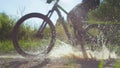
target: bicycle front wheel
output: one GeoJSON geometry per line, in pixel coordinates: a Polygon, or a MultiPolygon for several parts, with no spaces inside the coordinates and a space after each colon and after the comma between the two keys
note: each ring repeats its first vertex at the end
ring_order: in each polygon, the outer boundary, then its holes
{"type": "Polygon", "coordinates": [[[34,57],[48,54],[51,50],[54,45],[55,39],[55,28],[53,24],[50,19],[46,16],[42,14],[38,13],[32,13],[28,14],[24,16],[20,19],[18,20],[13,29],[12,35],[12,39],[14,47],[18,53],[24,57],[34,57]],[[42,30],[38,27],[43,27],[42,23],[43,24],[47,24],[43,26],[45,27],[41,29],[43,30],[40,33],[39,30],[42,30]]]}

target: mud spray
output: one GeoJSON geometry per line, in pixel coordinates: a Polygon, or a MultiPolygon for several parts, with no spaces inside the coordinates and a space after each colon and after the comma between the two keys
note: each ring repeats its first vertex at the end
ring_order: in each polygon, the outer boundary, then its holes
{"type": "MultiPolygon", "coordinates": [[[[54,47],[52,51],[50,52],[49,57],[52,58],[63,58],[61,57],[66,58],[71,58],[80,59],[84,59],[84,58],[81,51],[73,47],[72,45],[64,43],[65,42],[59,41],[62,43],[54,47]]],[[[99,51],[95,51],[87,50],[88,57],[91,58],[99,60],[101,59],[105,59],[114,58],[114,59],[118,57],[117,56],[114,51],[112,52],[109,51],[107,47],[103,46],[101,50],[99,51]]]]}

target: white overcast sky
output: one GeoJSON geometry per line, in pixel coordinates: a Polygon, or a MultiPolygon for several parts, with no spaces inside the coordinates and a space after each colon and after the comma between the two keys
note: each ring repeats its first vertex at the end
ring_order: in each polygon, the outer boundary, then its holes
{"type": "MultiPolygon", "coordinates": [[[[53,7],[54,2],[50,4],[48,4],[47,5],[46,0],[0,0],[0,12],[4,12],[8,14],[9,15],[13,16],[14,17],[20,17],[21,15],[21,13],[20,12],[25,8],[24,12],[22,14],[24,15],[28,13],[37,12],[43,13],[46,14],[49,10],[50,8],[51,10],[52,5],[53,7]]],[[[60,0],[59,4],[68,12],[76,5],[79,3],[81,3],[81,0],[60,0]]],[[[64,16],[66,15],[64,14],[63,14],[64,16]]],[[[55,17],[54,15],[53,17],[55,17]]]]}

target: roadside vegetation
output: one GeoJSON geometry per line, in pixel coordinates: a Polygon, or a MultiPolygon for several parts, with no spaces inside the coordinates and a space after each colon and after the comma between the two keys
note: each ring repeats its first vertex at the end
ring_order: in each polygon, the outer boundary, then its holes
{"type": "Polygon", "coordinates": [[[10,18],[6,13],[0,13],[0,53],[6,53],[7,52],[15,50],[14,49],[10,39],[11,39],[11,33],[13,26],[13,25],[15,21],[15,20],[10,18]]]}
{"type": "MultiPolygon", "coordinates": [[[[120,42],[119,44],[120,40],[120,26],[119,28],[120,20],[120,4],[119,6],[120,1],[118,0],[103,0],[103,1],[98,9],[92,11],[88,13],[88,20],[90,24],[102,24],[105,26],[101,28],[104,28],[103,32],[106,32],[106,36],[105,34],[104,37],[110,40],[108,42],[109,44],[110,45],[106,47],[108,47],[112,50],[113,49],[119,48],[120,42]],[[107,26],[107,25],[111,25],[112,26],[107,26]]],[[[16,21],[17,20],[10,17],[12,16],[10,16],[5,13],[0,13],[0,53],[5,52],[14,51],[13,45],[11,41],[11,34],[14,24],[15,26],[16,21]]],[[[19,39],[21,39],[21,44],[24,44],[24,42],[26,39],[26,38],[30,40],[31,43],[29,44],[33,45],[38,43],[36,42],[31,40],[33,39],[28,37],[31,36],[32,36],[34,32],[38,31],[35,28],[34,30],[28,25],[22,25],[20,31],[19,35],[19,39]]],[[[56,37],[61,40],[66,42],[67,38],[62,26],[58,21],[55,26],[56,30],[56,37]]],[[[94,29],[90,31],[93,36],[95,36],[99,34],[99,32],[95,29],[94,29]]],[[[48,27],[47,29],[46,29],[44,34],[46,34],[45,36],[46,38],[50,36],[48,35],[50,31],[48,27]]],[[[70,32],[73,34],[72,28],[67,21],[66,23],[70,32]]],[[[120,53],[120,51],[115,50],[119,53],[120,53]]],[[[28,47],[30,46],[26,46],[24,47],[28,47]]]]}

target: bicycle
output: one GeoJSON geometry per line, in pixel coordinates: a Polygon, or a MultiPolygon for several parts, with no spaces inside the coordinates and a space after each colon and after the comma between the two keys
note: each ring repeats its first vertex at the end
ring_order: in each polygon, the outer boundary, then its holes
{"type": "MultiPolygon", "coordinates": [[[[50,52],[54,46],[56,39],[56,32],[55,27],[53,23],[50,19],[53,13],[56,11],[57,14],[59,18],[58,18],[60,22],[61,25],[62,23],[63,28],[65,31],[65,33],[68,39],[70,44],[75,45],[76,41],[74,41],[75,38],[73,37],[69,31],[63,18],[60,11],[61,9],[64,13],[69,14],[58,4],[59,0],[56,0],[56,1],[53,6],[51,10],[45,15],[40,13],[30,13],[24,16],[17,21],[13,29],[12,34],[12,40],[14,47],[18,53],[24,57],[33,57],[31,58],[42,55],[45,56],[49,53],[50,53],[50,52]],[[30,19],[34,18],[32,19],[36,18],[41,20],[38,22],[43,22],[39,24],[39,28],[32,29],[33,28],[27,27],[22,27],[25,25],[22,23],[26,23],[26,20],[30,19]],[[29,29],[34,30],[29,32],[29,29]],[[25,34],[25,30],[24,30],[25,28],[27,32],[25,34]],[[36,30],[38,29],[38,31],[36,30]],[[30,33],[27,33],[28,32],[30,33]],[[34,35],[31,35],[32,34],[34,35]],[[31,42],[33,43],[30,43],[31,42]]],[[[88,42],[89,43],[91,43],[91,39],[96,38],[96,37],[90,34],[89,31],[90,29],[97,28],[98,30],[102,30],[98,28],[98,25],[89,25],[89,26],[85,28],[86,34],[86,36],[84,40],[88,42]]]]}

